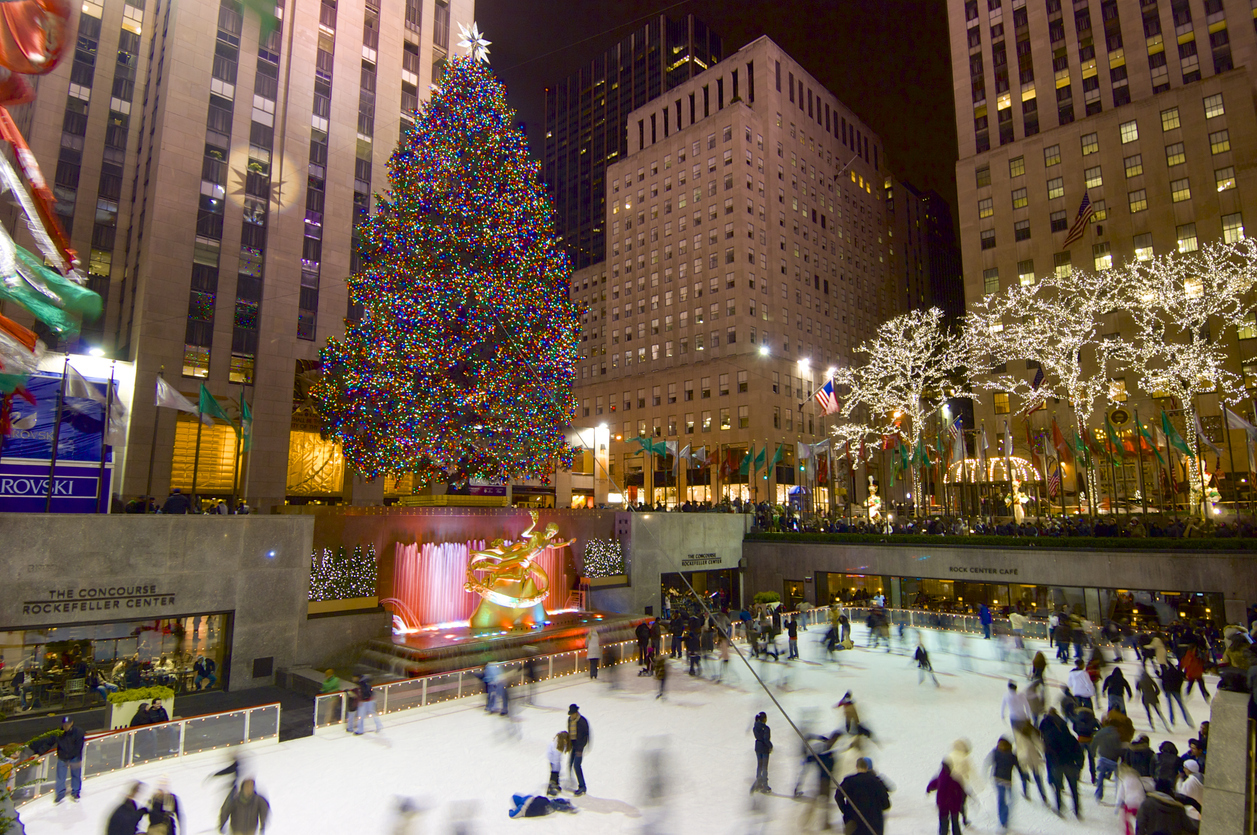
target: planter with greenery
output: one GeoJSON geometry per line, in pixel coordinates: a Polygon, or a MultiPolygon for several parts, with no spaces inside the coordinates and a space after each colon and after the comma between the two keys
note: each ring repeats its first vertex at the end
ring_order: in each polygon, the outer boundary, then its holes
{"type": "Polygon", "coordinates": [[[160,699],[168,714],[173,716],[175,707],[175,694],[173,689],[163,686],[150,686],[120,691],[109,694],[107,702],[109,707],[108,727],[115,730],[128,727],[141,703],[150,703],[155,699],[160,699]]]}

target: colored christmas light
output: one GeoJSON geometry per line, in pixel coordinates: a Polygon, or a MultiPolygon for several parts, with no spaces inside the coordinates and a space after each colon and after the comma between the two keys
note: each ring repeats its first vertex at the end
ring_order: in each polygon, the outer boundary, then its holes
{"type": "Polygon", "coordinates": [[[323,374],[312,390],[326,435],[341,442],[347,460],[365,477],[414,473],[416,488],[434,481],[543,479],[557,466],[571,466],[565,435],[576,405],[572,393],[579,327],[569,296],[570,266],[555,239],[551,206],[501,85],[484,62],[456,56],[414,124],[407,128],[389,163],[390,190],[377,198],[377,212],[361,226],[362,270],[348,280],[351,300],[363,306],[364,318],[322,351],[323,374]]]}
{"type": "Polygon", "coordinates": [[[373,545],[368,544],[365,549],[357,544],[349,555],[342,545],[334,554],[330,549],[323,549],[321,554],[312,554],[309,601],[343,600],[376,596],[378,571],[376,554],[373,545]]]}
{"type": "Polygon", "coordinates": [[[604,539],[594,538],[586,541],[582,566],[582,572],[586,577],[599,578],[626,574],[626,563],[622,542],[613,538],[604,539]]]}

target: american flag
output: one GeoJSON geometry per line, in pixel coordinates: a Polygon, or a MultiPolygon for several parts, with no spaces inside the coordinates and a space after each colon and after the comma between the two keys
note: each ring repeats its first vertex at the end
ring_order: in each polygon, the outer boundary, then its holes
{"type": "Polygon", "coordinates": [[[951,463],[961,462],[965,459],[967,451],[964,445],[964,441],[962,433],[963,421],[963,416],[958,416],[948,427],[947,431],[951,438],[951,463]]]}
{"type": "Polygon", "coordinates": [[[828,380],[822,387],[815,392],[814,398],[822,411],[822,415],[827,415],[836,413],[839,409],[839,405],[836,397],[832,380],[828,380]]]}
{"type": "Polygon", "coordinates": [[[1085,191],[1075,221],[1064,242],[1063,248],[1067,249],[1083,237],[1087,226],[1094,214],[1094,209],[1088,195],[1085,191]]]}
{"type": "Polygon", "coordinates": [[[1059,474],[1056,468],[1054,467],[1055,459],[1049,458],[1047,462],[1048,466],[1047,488],[1049,496],[1055,496],[1059,492],[1060,484],[1059,474]]]}

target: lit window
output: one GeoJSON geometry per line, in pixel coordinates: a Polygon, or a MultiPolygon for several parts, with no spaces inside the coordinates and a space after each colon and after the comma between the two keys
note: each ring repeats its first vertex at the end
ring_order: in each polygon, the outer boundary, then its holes
{"type": "Polygon", "coordinates": [[[986,294],[997,293],[1000,289],[998,268],[985,269],[983,273],[984,293],[986,294]]]}
{"type": "Polygon", "coordinates": [[[1054,199],[1062,197],[1064,193],[1063,188],[1063,178],[1058,177],[1047,180],[1047,190],[1049,199],[1054,199]]]}
{"type": "Polygon", "coordinates": [[[1081,136],[1081,147],[1083,156],[1098,152],[1098,134],[1092,133],[1081,136]]]}
{"type": "Polygon", "coordinates": [[[1173,166],[1185,162],[1185,148],[1184,143],[1176,143],[1165,146],[1167,166],[1173,166]]]}
{"type": "Polygon", "coordinates": [[[1045,167],[1050,167],[1061,163],[1060,147],[1059,144],[1048,147],[1044,149],[1044,159],[1045,167]]]}
{"type": "Polygon", "coordinates": [[[1125,378],[1116,378],[1109,381],[1109,398],[1111,402],[1121,403],[1126,401],[1128,396],[1125,378]]]}
{"type": "Polygon", "coordinates": [[[1233,166],[1229,166],[1215,170],[1215,176],[1216,188],[1218,192],[1229,190],[1235,188],[1235,175],[1233,166]]]}
{"type": "Polygon", "coordinates": [[[1140,189],[1128,193],[1129,208],[1132,213],[1143,211],[1147,209],[1146,189],[1140,189]]]}
{"type": "Polygon", "coordinates": [[[1104,242],[1093,245],[1093,252],[1094,268],[1097,272],[1111,269],[1112,265],[1112,256],[1110,250],[1110,244],[1107,242],[1104,242]]]}
{"type": "Polygon", "coordinates": [[[1033,285],[1035,280],[1033,260],[1026,260],[1018,262],[1018,275],[1019,283],[1023,286],[1033,285]]]}
{"type": "Polygon", "coordinates": [[[1010,160],[1009,164],[1010,170],[1010,177],[1016,178],[1025,174],[1025,168],[1024,157],[1020,156],[1010,160]]]}
{"type": "Polygon", "coordinates": [[[993,216],[993,202],[992,198],[980,199],[978,205],[980,218],[987,218],[993,216]]]}
{"type": "Polygon", "coordinates": [[[1204,292],[1203,281],[1196,277],[1191,277],[1184,280],[1184,295],[1190,299],[1197,299],[1202,297],[1204,292]]]}
{"type": "Polygon", "coordinates": [[[1097,223],[1106,220],[1107,216],[1107,208],[1104,200],[1093,201],[1093,214],[1091,220],[1092,223],[1097,223]]]}
{"type": "Polygon", "coordinates": [[[209,362],[209,348],[186,343],[183,364],[183,376],[202,378],[208,378],[209,362]]]}
{"type": "Polygon", "coordinates": [[[1244,239],[1244,228],[1241,213],[1222,215],[1223,238],[1226,243],[1234,243],[1244,239]]]}
{"type": "Polygon", "coordinates": [[[996,414],[1010,414],[1010,395],[1006,392],[994,392],[993,397],[994,410],[996,414]]]}
{"type": "Polygon", "coordinates": [[[1180,126],[1180,122],[1178,108],[1174,107],[1161,112],[1161,120],[1163,131],[1167,131],[1175,129],[1180,126]]]}
{"type": "Polygon", "coordinates": [[[1250,339],[1257,338],[1257,316],[1253,311],[1249,311],[1245,316],[1244,320],[1240,323],[1237,329],[1237,335],[1239,339],[1250,339]]]}
{"type": "Polygon", "coordinates": [[[1198,248],[1195,225],[1194,223],[1189,223],[1177,227],[1176,231],[1177,243],[1177,248],[1179,253],[1187,253],[1196,251],[1198,248]]]}
{"type": "Polygon", "coordinates": [[[1103,183],[1101,168],[1099,165],[1091,168],[1086,169],[1084,173],[1085,184],[1087,188],[1093,188],[1102,187],[1103,183]]]}
{"type": "Polygon", "coordinates": [[[1138,140],[1139,136],[1138,131],[1138,126],[1135,120],[1120,124],[1120,129],[1121,143],[1126,144],[1138,140]]]}
{"type": "Polygon", "coordinates": [[[1171,189],[1172,201],[1176,203],[1185,201],[1191,198],[1190,186],[1189,179],[1185,178],[1177,180],[1171,181],[1170,185],[1171,189]]]}
{"type": "Polygon", "coordinates": [[[1028,192],[1026,188],[1022,188],[1012,191],[1012,203],[1014,209],[1025,208],[1028,204],[1028,192]]]}
{"type": "Polygon", "coordinates": [[[1229,130],[1222,130],[1209,134],[1211,153],[1216,155],[1230,150],[1229,134],[1229,130]]]}
{"type": "Polygon", "coordinates": [[[976,184],[979,188],[991,185],[990,171],[989,166],[984,166],[976,170],[976,184]]]}
{"type": "Polygon", "coordinates": [[[1206,118],[1213,118],[1219,116],[1224,115],[1225,111],[1223,101],[1223,97],[1220,93],[1212,96],[1206,97],[1203,101],[1206,118]]]}
{"type": "Polygon", "coordinates": [[[1124,159],[1125,172],[1125,176],[1129,178],[1143,174],[1142,159],[1141,154],[1136,154],[1124,159]]]}
{"type": "Polygon", "coordinates": [[[1054,273],[1057,278],[1066,278],[1070,275],[1072,267],[1071,262],[1071,257],[1069,252],[1054,253],[1054,273]]]}
{"type": "Polygon", "coordinates": [[[1152,237],[1151,233],[1145,233],[1134,236],[1134,248],[1136,261],[1146,261],[1151,260],[1154,256],[1152,237]]]}

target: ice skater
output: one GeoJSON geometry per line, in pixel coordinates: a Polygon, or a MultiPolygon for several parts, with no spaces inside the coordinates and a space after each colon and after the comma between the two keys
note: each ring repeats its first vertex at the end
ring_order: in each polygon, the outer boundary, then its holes
{"type": "Polygon", "coordinates": [[[798,623],[795,615],[791,615],[790,619],[786,622],[786,628],[788,639],[788,659],[795,659],[799,658],[798,645],[798,623]]]}
{"type": "Polygon", "coordinates": [[[668,658],[664,654],[660,653],[655,656],[653,674],[658,684],[658,688],[655,699],[663,699],[665,694],[665,689],[668,672],[668,658]]]}
{"type": "Polygon", "coordinates": [[[927,674],[933,682],[936,688],[941,686],[934,672],[929,658],[929,654],[922,643],[918,643],[915,653],[914,658],[918,668],[918,685],[923,683],[927,674]]]}
{"type": "Polygon", "coordinates": [[[552,741],[547,752],[550,771],[550,776],[547,795],[551,797],[557,796],[561,792],[560,778],[563,756],[570,748],[570,735],[566,730],[558,733],[552,741]]]}
{"type": "Polygon", "coordinates": [[[575,774],[577,781],[577,788],[573,794],[580,796],[586,794],[586,785],[582,767],[584,751],[590,740],[590,730],[588,720],[580,714],[578,704],[569,704],[568,719],[568,729],[570,749],[569,760],[569,771],[575,774]]]}
{"type": "Polygon", "coordinates": [[[369,716],[374,719],[376,733],[382,732],[382,724],[377,711],[372,688],[366,675],[362,673],[357,680],[359,695],[359,705],[356,718],[355,735],[363,735],[364,731],[365,720],[369,716]]]}
{"type": "Polygon", "coordinates": [[[218,829],[222,831],[230,824],[231,835],[256,835],[260,831],[264,832],[268,822],[270,810],[269,802],[255,790],[255,781],[250,778],[242,781],[238,789],[231,793],[220,809],[218,829]]]}
{"type": "Polygon", "coordinates": [[[966,797],[964,786],[953,778],[949,766],[943,762],[938,773],[927,786],[927,794],[936,793],[936,800],[939,822],[939,835],[962,835],[960,817],[962,813],[966,797]]]}
{"type": "Polygon", "coordinates": [[[1169,714],[1170,724],[1174,725],[1175,721],[1174,703],[1177,701],[1184,720],[1189,728],[1194,723],[1184,704],[1182,690],[1185,677],[1181,667],[1168,663],[1160,669],[1160,676],[1169,714]]]}
{"type": "Polygon", "coordinates": [[[1018,769],[1018,761],[1011,742],[1005,737],[1001,737],[988,757],[988,764],[997,793],[997,807],[1000,826],[1002,831],[1008,830],[1012,800],[1015,796],[1012,777],[1014,769],[1018,769]]]}
{"type": "Polygon", "coordinates": [[[1164,729],[1169,732],[1169,725],[1166,721],[1160,706],[1160,689],[1145,666],[1141,671],[1137,686],[1151,729],[1155,732],[1155,724],[1152,718],[1153,709],[1161,720],[1164,729]]]}
{"type": "Polygon", "coordinates": [[[772,793],[772,789],[768,784],[768,768],[770,755],[773,747],[771,740],[771,730],[767,723],[767,715],[764,711],[755,716],[753,728],[754,744],[754,751],[756,758],[756,773],[755,780],[751,788],[751,793],[759,792],[766,794],[772,793]]]}
{"type": "Polygon", "coordinates": [[[602,656],[601,646],[598,631],[595,629],[591,629],[588,634],[587,643],[587,656],[589,673],[590,679],[597,680],[598,676],[598,671],[602,656]]]}

